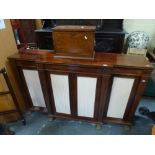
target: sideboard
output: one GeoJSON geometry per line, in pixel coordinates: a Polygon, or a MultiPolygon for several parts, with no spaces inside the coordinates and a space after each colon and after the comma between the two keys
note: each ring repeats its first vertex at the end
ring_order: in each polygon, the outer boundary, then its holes
{"type": "Polygon", "coordinates": [[[133,121],[133,117],[138,104],[142,96],[151,72],[153,68],[145,58],[141,56],[131,56],[123,54],[105,53],[96,53],[94,60],[59,58],[54,58],[54,51],[36,50],[23,50],[18,53],[8,58],[15,76],[18,81],[20,89],[23,94],[27,108],[35,109],[39,110],[43,109],[47,109],[48,115],[54,118],[64,118],[92,122],[97,124],[106,123],[114,123],[128,125],[132,125],[133,121]]]}

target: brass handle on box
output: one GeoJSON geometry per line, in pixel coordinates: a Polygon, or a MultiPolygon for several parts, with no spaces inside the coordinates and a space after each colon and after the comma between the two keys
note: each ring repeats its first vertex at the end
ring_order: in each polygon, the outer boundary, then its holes
{"type": "Polygon", "coordinates": [[[85,40],[87,40],[88,39],[86,35],[84,35],[85,40]]]}

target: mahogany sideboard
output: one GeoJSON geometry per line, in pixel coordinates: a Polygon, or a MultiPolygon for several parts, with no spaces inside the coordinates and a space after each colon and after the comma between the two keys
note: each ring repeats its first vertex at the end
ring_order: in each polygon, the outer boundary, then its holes
{"type": "Polygon", "coordinates": [[[133,117],[137,106],[142,96],[151,72],[153,68],[145,58],[141,56],[131,56],[123,54],[101,53],[96,53],[94,60],[59,58],[54,58],[54,51],[33,50],[23,50],[16,54],[11,56],[8,58],[13,70],[15,76],[18,81],[20,89],[23,94],[27,108],[47,108],[49,116],[55,118],[57,117],[92,122],[97,124],[104,123],[115,123],[127,125],[132,125],[133,121],[133,117]]]}

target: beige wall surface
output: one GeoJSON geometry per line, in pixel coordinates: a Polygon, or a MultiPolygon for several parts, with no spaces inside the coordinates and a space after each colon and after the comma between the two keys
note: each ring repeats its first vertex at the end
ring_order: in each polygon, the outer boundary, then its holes
{"type": "MultiPolygon", "coordinates": [[[[144,31],[148,34],[150,39],[149,42],[148,48],[151,52],[155,47],[155,19],[124,19],[124,24],[123,22],[124,30],[130,34],[131,32],[136,31],[144,31]]],[[[128,35],[127,33],[126,38],[128,35]]]]}
{"type": "Polygon", "coordinates": [[[13,33],[11,26],[10,20],[5,20],[5,24],[6,28],[4,29],[0,29],[0,67],[4,67],[8,56],[16,52],[17,52],[16,42],[15,41],[13,33]]]}
{"type": "MultiPolygon", "coordinates": [[[[14,37],[14,36],[11,25],[10,20],[6,19],[8,20],[4,20],[6,28],[4,29],[0,29],[0,68],[5,67],[7,68],[7,70],[9,77],[11,81],[17,97],[20,104],[21,105],[23,104],[23,100],[19,91],[16,84],[15,78],[12,74],[9,64],[7,62],[7,57],[15,53],[17,53],[17,48],[16,43],[14,37]]],[[[0,111],[9,110],[14,108],[14,105],[11,97],[9,96],[11,95],[6,95],[4,96],[0,96],[0,111]]],[[[5,81],[2,76],[1,74],[0,77],[0,91],[3,91],[7,89],[5,81]]],[[[0,117],[0,120],[11,120],[16,118],[16,116],[14,115],[9,115],[6,117],[0,117]]]]}
{"type": "Polygon", "coordinates": [[[35,19],[36,29],[41,29],[42,28],[42,24],[41,19],[35,19]]]}

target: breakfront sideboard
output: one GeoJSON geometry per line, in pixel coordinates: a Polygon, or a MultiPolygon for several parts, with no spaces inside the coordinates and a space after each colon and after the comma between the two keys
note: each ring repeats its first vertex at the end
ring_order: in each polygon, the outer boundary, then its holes
{"type": "Polygon", "coordinates": [[[128,125],[132,125],[133,121],[133,117],[137,106],[143,94],[144,89],[149,78],[152,68],[150,64],[144,57],[138,56],[131,56],[123,54],[97,53],[96,52],[94,60],[74,59],[69,59],[67,58],[63,59],[54,57],[54,51],[28,50],[22,51],[8,58],[13,70],[15,76],[18,81],[20,89],[23,94],[27,108],[36,109],[47,109],[48,115],[53,118],[57,117],[92,122],[97,124],[104,123],[115,123],[128,125]]]}

